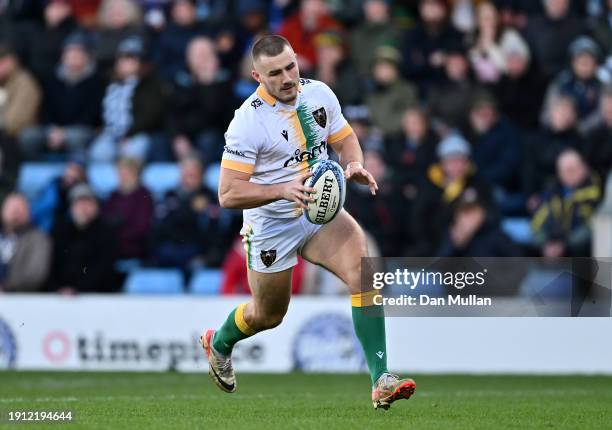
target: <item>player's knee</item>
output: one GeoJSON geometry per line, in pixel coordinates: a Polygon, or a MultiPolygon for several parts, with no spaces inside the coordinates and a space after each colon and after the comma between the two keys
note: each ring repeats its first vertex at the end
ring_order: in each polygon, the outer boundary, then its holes
{"type": "Polygon", "coordinates": [[[265,312],[256,312],[253,319],[251,323],[253,329],[260,331],[271,329],[276,327],[282,323],[284,317],[284,313],[274,312],[275,313],[265,312]]]}

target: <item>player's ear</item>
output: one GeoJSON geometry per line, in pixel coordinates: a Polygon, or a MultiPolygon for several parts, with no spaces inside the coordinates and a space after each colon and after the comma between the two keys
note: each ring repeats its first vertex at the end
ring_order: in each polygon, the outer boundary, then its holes
{"type": "Polygon", "coordinates": [[[259,83],[261,83],[260,75],[254,68],[251,72],[253,79],[254,79],[259,83]]]}

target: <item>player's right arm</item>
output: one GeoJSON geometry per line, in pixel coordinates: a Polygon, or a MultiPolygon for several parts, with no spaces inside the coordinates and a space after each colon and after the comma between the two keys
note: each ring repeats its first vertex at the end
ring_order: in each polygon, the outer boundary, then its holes
{"type": "Polygon", "coordinates": [[[310,172],[306,173],[295,179],[289,182],[268,185],[256,184],[249,181],[251,175],[248,173],[222,167],[220,172],[219,189],[219,201],[221,206],[225,208],[238,209],[248,209],[262,206],[283,199],[295,202],[302,208],[307,209],[305,202],[310,201],[314,201],[314,197],[308,195],[307,193],[314,193],[314,189],[304,185],[304,181],[313,174],[310,172]]]}

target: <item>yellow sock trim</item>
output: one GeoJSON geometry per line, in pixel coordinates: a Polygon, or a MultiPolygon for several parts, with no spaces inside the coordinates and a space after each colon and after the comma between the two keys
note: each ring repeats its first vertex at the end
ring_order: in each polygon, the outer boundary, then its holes
{"type": "Polygon", "coordinates": [[[251,328],[247,323],[244,318],[244,309],[247,304],[243,303],[238,306],[235,313],[235,321],[236,325],[241,332],[248,336],[253,336],[257,332],[251,328]]]}
{"type": "Polygon", "coordinates": [[[351,296],[351,305],[354,307],[361,307],[370,306],[374,305],[374,297],[375,297],[381,294],[378,290],[370,290],[370,291],[353,294],[351,296]]]}

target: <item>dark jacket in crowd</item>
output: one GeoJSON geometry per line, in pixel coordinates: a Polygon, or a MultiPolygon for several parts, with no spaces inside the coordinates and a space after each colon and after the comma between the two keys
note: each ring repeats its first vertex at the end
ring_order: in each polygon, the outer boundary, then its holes
{"type": "Polygon", "coordinates": [[[418,82],[422,85],[421,90],[426,92],[430,83],[434,83],[440,80],[444,77],[444,66],[435,68],[430,63],[430,58],[433,53],[438,51],[445,52],[450,49],[456,47],[458,43],[462,40],[462,36],[452,25],[448,24],[436,34],[420,24],[413,29],[406,32],[400,43],[400,49],[402,54],[403,62],[402,68],[404,76],[409,80],[418,82]]]}
{"type": "Polygon", "coordinates": [[[41,113],[41,124],[62,126],[77,125],[84,125],[94,127],[99,125],[101,120],[101,104],[104,92],[104,84],[93,68],[78,82],[69,82],[60,66],[56,72],[46,77],[43,81],[43,99],[41,113]]]}
{"type": "Polygon", "coordinates": [[[232,85],[228,76],[220,75],[216,82],[209,84],[198,83],[191,75],[183,74],[173,84],[169,98],[168,121],[168,128],[173,135],[185,135],[192,139],[196,138],[199,133],[209,130],[216,130],[222,133],[226,130],[238,104],[233,95],[232,85]]]}
{"type": "Polygon", "coordinates": [[[394,180],[401,184],[407,184],[416,185],[426,174],[427,170],[436,160],[436,149],[439,139],[432,130],[428,130],[422,142],[418,143],[413,142],[403,134],[394,136],[385,141],[385,147],[386,163],[392,171],[394,180]]]}
{"type": "Polygon", "coordinates": [[[601,198],[601,187],[599,177],[595,174],[585,180],[583,184],[576,189],[568,189],[559,184],[550,192],[545,194],[543,202],[534,215],[532,221],[532,229],[534,233],[536,243],[542,245],[550,241],[562,241],[566,247],[565,256],[576,257],[590,255],[591,232],[591,218],[601,198]]]}
{"type": "Polygon", "coordinates": [[[565,17],[558,20],[553,20],[545,15],[530,17],[525,33],[528,42],[537,65],[547,79],[551,79],[564,68],[567,63],[568,57],[568,47],[576,38],[582,34],[585,29],[584,23],[581,19],[570,13],[565,17]]]}
{"type": "Polygon", "coordinates": [[[27,68],[35,75],[39,81],[53,74],[56,67],[61,58],[64,39],[78,28],[76,22],[73,18],[68,17],[55,28],[49,28],[42,24],[33,24],[31,29],[26,34],[26,39],[18,43],[25,43],[24,62],[27,68]]]}
{"type": "Polygon", "coordinates": [[[74,289],[78,292],[113,292],[116,288],[114,266],[117,256],[117,239],[114,230],[99,217],[83,230],[77,228],[73,222],[69,221],[57,224],[52,235],[54,244],[52,270],[50,288],[54,291],[63,287],[69,287],[74,289]]]}
{"type": "Polygon", "coordinates": [[[522,152],[521,137],[518,130],[506,119],[502,117],[486,133],[474,137],[472,157],[478,169],[479,175],[492,186],[500,187],[509,192],[520,190],[520,171],[522,159],[522,152]]]}
{"type": "Polygon", "coordinates": [[[0,201],[4,201],[4,198],[9,194],[14,191],[17,179],[19,169],[20,159],[16,142],[13,138],[8,136],[1,131],[0,132],[0,201]]]}
{"type": "Polygon", "coordinates": [[[406,254],[411,243],[410,236],[410,225],[407,221],[410,217],[412,207],[411,202],[403,198],[401,187],[397,184],[390,181],[383,181],[378,184],[379,188],[376,196],[372,196],[368,188],[350,183],[348,190],[348,195],[346,201],[348,210],[360,223],[368,233],[372,235],[379,247],[382,256],[402,256],[406,254]]]}
{"type": "Polygon", "coordinates": [[[104,205],[102,213],[102,217],[111,225],[114,227],[117,234],[119,245],[119,257],[127,259],[141,259],[146,257],[148,243],[148,239],[153,223],[153,214],[154,210],[153,199],[149,191],[145,187],[141,186],[129,194],[123,194],[118,190],[114,191],[104,205]]]}
{"type": "Polygon", "coordinates": [[[440,165],[434,164],[428,170],[427,175],[418,186],[411,225],[415,256],[429,257],[434,255],[440,244],[443,236],[448,229],[452,220],[455,206],[465,193],[475,194],[485,207],[490,212],[492,217],[498,217],[497,209],[494,205],[491,187],[475,174],[475,170],[464,179],[447,184],[447,181],[440,165]]]}
{"type": "Polygon", "coordinates": [[[432,120],[441,122],[445,127],[455,128],[463,131],[467,129],[468,125],[468,114],[474,98],[475,94],[479,92],[480,87],[469,80],[458,82],[447,80],[434,86],[429,93],[429,106],[432,120]]]}
{"type": "Polygon", "coordinates": [[[461,247],[456,246],[451,239],[450,232],[446,233],[436,254],[437,257],[516,257],[521,256],[521,250],[502,230],[498,221],[491,219],[487,217],[483,223],[468,243],[461,247]]]}
{"type": "Polygon", "coordinates": [[[524,180],[524,188],[529,195],[542,192],[550,188],[555,181],[556,173],[556,162],[559,154],[565,149],[572,148],[582,152],[583,148],[583,143],[581,137],[575,129],[572,129],[561,132],[556,132],[548,128],[540,132],[528,137],[524,146],[525,154],[525,160],[523,180],[524,180]]]}
{"type": "Polygon", "coordinates": [[[207,30],[198,24],[189,27],[179,26],[171,22],[162,32],[156,41],[153,56],[156,63],[160,65],[160,73],[162,78],[167,81],[171,81],[176,77],[177,73],[184,72],[188,70],[186,62],[186,50],[189,43],[196,36],[207,35],[207,30]]]}
{"type": "Polygon", "coordinates": [[[153,235],[153,257],[156,263],[163,266],[174,266],[186,268],[193,259],[202,259],[209,265],[217,266],[221,264],[223,258],[232,241],[233,237],[229,231],[231,220],[227,219],[216,201],[216,197],[213,192],[201,186],[199,190],[192,192],[187,192],[180,189],[169,191],[155,209],[155,223],[153,235]]]}
{"type": "Polygon", "coordinates": [[[548,97],[553,97],[557,95],[570,97],[574,102],[577,114],[579,119],[585,119],[597,111],[603,85],[596,76],[586,81],[578,79],[575,74],[568,70],[563,70],[549,86],[548,93],[548,97]]]}
{"type": "Polygon", "coordinates": [[[586,160],[591,167],[597,171],[601,178],[606,178],[612,168],[612,127],[605,124],[601,124],[590,132],[585,141],[584,150],[584,155],[586,160]]]}
{"type": "Polygon", "coordinates": [[[532,66],[526,74],[518,78],[513,78],[504,74],[499,82],[492,88],[498,103],[499,110],[504,113],[507,117],[524,130],[533,131],[539,128],[540,124],[540,114],[544,98],[547,83],[535,68],[532,66]],[[517,97],[517,94],[529,94],[529,97],[517,97]]]}
{"type": "Polygon", "coordinates": [[[137,134],[154,132],[161,129],[162,125],[164,110],[164,100],[161,82],[154,71],[150,71],[142,75],[135,89],[132,100],[132,124],[125,137],[131,137],[137,134]]]}

